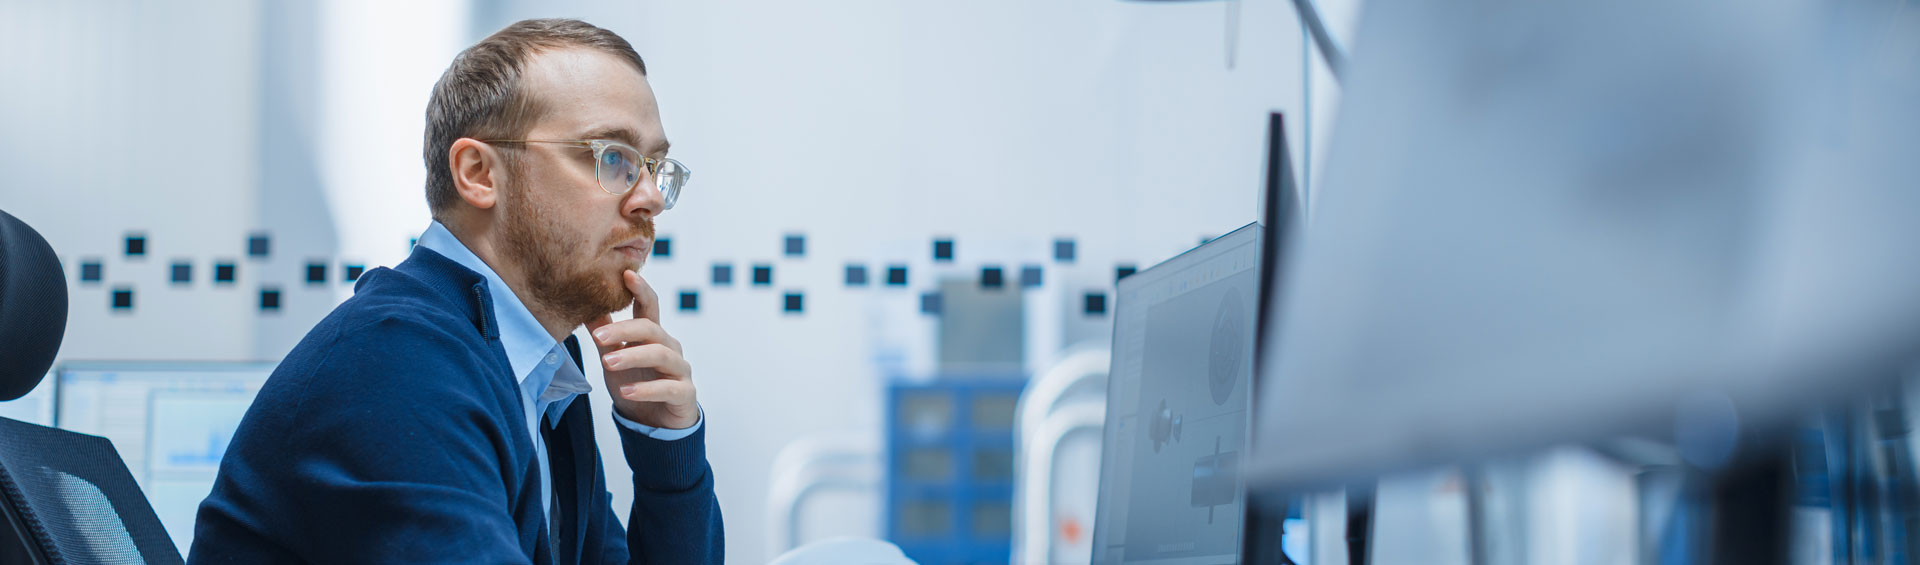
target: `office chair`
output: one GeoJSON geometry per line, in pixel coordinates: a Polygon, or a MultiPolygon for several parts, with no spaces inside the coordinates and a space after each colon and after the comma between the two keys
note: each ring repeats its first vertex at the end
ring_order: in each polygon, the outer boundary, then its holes
{"type": "MultiPolygon", "coordinates": [[[[107,439],[0,418],[0,563],[64,564],[69,563],[184,563],[180,555],[121,458],[107,439]]],[[[0,401],[18,399],[39,384],[54,360],[65,329],[67,300],[64,272],[51,247],[33,228],[0,210],[0,401]]]]}

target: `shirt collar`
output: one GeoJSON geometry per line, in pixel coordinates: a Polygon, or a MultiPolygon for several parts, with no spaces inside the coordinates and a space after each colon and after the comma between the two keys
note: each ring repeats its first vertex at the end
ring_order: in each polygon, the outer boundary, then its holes
{"type": "MultiPolygon", "coordinates": [[[[571,363],[558,363],[560,359],[572,361],[564,346],[552,338],[510,287],[483,261],[437,220],[418,238],[416,245],[432,250],[485,277],[500,333],[501,343],[513,372],[521,382],[522,389],[540,405],[593,390],[581,371],[571,363]]],[[[559,403],[562,410],[567,403],[559,403]]]]}

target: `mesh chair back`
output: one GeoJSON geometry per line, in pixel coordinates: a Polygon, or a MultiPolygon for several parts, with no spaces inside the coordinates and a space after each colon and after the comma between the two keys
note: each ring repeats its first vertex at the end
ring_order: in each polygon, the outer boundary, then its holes
{"type": "Polygon", "coordinates": [[[54,360],[63,337],[67,317],[68,295],[61,263],[54,251],[36,231],[4,211],[0,211],[0,343],[4,349],[0,351],[0,401],[16,399],[33,390],[54,360]]]}
{"type": "Polygon", "coordinates": [[[51,563],[150,564],[177,564],[185,563],[131,474],[107,439],[0,418],[0,496],[13,506],[51,563]]]}

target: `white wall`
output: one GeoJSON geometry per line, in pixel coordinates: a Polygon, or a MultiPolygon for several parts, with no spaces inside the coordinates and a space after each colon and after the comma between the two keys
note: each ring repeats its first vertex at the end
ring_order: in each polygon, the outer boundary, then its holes
{"type": "MultiPolygon", "coordinates": [[[[216,291],[208,285],[213,257],[242,258],[259,188],[258,5],[250,0],[223,0],[164,6],[137,2],[0,2],[0,85],[0,207],[38,229],[61,255],[69,281],[77,281],[82,258],[102,258],[105,269],[102,284],[74,284],[62,359],[252,359],[253,302],[241,299],[250,285],[216,291]],[[172,260],[193,259],[199,284],[184,289],[167,283],[172,260]],[[148,257],[128,261],[122,257],[122,239],[131,230],[148,234],[148,257]],[[109,312],[110,292],[121,284],[134,288],[134,314],[109,312]]],[[[241,282],[252,283],[261,276],[242,261],[241,282]]]]}

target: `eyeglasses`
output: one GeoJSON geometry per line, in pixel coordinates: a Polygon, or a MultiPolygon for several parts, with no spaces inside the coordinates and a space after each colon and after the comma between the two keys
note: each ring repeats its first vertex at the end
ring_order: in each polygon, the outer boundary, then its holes
{"type": "Polygon", "coordinates": [[[543,143],[576,146],[590,149],[593,153],[598,183],[603,190],[615,196],[623,195],[637,186],[642,177],[642,170],[654,177],[656,185],[663,198],[665,209],[671,210],[691,174],[690,169],[673,159],[647,157],[628,144],[607,140],[480,140],[486,143],[543,143]]]}

